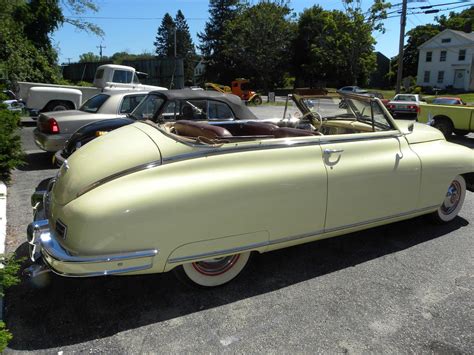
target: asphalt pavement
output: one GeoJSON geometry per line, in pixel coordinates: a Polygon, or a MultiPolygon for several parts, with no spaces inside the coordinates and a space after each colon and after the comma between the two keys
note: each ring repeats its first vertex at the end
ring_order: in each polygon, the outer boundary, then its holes
{"type": "MultiPolygon", "coordinates": [[[[6,352],[63,353],[77,352],[121,354],[151,352],[219,353],[223,352],[254,353],[258,352],[381,353],[469,354],[474,352],[474,193],[468,193],[460,216],[447,225],[434,225],[422,217],[377,228],[256,256],[241,276],[230,284],[212,290],[194,289],[180,284],[171,273],[143,276],[69,279],[51,275],[45,288],[38,288],[26,280],[7,291],[6,299],[6,323],[14,337],[6,352]]],[[[32,217],[29,197],[40,180],[55,174],[49,154],[37,150],[32,139],[33,126],[25,126],[21,131],[23,145],[28,157],[28,164],[14,172],[8,198],[8,226],[7,249],[25,255],[25,230],[32,217]]],[[[455,142],[474,148],[474,134],[462,138],[452,137],[455,142]]],[[[263,106],[255,109],[272,117],[277,111],[263,106]]]]}

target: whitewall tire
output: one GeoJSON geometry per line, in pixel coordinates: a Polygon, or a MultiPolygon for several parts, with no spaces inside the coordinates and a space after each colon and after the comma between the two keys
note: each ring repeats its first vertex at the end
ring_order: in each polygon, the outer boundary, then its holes
{"type": "Polygon", "coordinates": [[[204,287],[215,287],[227,283],[237,277],[247,264],[250,258],[251,252],[247,252],[224,257],[210,259],[182,265],[181,273],[180,274],[193,284],[204,287]]]}
{"type": "Polygon", "coordinates": [[[449,187],[442,205],[438,209],[434,214],[435,221],[442,223],[446,223],[452,221],[458,214],[462,207],[465,198],[466,192],[466,182],[462,176],[459,175],[454,178],[449,187]]]}

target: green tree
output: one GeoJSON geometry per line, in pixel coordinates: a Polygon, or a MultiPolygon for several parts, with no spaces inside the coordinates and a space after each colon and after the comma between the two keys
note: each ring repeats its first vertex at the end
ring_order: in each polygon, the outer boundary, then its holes
{"type": "Polygon", "coordinates": [[[178,57],[183,58],[184,72],[184,76],[185,81],[192,80],[194,72],[194,67],[196,59],[196,54],[194,45],[190,34],[189,27],[185,18],[184,14],[179,9],[174,20],[176,27],[176,39],[177,53],[178,57]]]}
{"type": "Polygon", "coordinates": [[[176,25],[173,19],[168,12],[163,17],[161,24],[158,29],[154,44],[156,53],[158,57],[170,57],[174,56],[174,33],[176,25]]]}
{"type": "Polygon", "coordinates": [[[7,71],[10,81],[21,80],[55,82],[59,79],[59,71],[57,65],[57,53],[52,44],[50,37],[52,33],[64,23],[68,23],[85,30],[91,31],[99,35],[104,33],[98,27],[81,19],[64,17],[63,10],[67,7],[72,14],[81,14],[88,10],[98,10],[91,0],[0,0],[0,50],[0,64],[7,71]]]}
{"type": "Polygon", "coordinates": [[[232,58],[228,58],[223,52],[227,44],[224,38],[224,33],[230,21],[232,21],[241,9],[241,0],[209,0],[209,21],[205,24],[204,32],[198,33],[198,37],[200,42],[199,48],[206,63],[205,77],[208,80],[226,83],[233,79],[233,74],[229,70],[233,65],[232,58]]]}
{"type": "Polygon", "coordinates": [[[79,62],[81,63],[94,62],[98,62],[100,61],[100,57],[92,52],[86,52],[88,53],[84,53],[79,56],[79,62]]]}
{"type": "Polygon", "coordinates": [[[285,1],[276,2],[263,1],[253,6],[247,6],[232,20],[227,23],[224,33],[224,45],[223,53],[227,58],[232,59],[232,68],[238,75],[250,78],[255,86],[264,89],[271,89],[282,83],[285,73],[289,70],[291,47],[295,31],[295,23],[291,21],[291,10],[285,1]]]}
{"type": "Polygon", "coordinates": [[[298,23],[297,36],[294,43],[293,56],[294,71],[300,85],[309,85],[313,86],[320,82],[330,83],[336,85],[359,83],[363,84],[367,79],[370,73],[375,67],[376,58],[373,52],[373,46],[375,42],[371,34],[374,24],[370,22],[360,13],[356,11],[350,14],[336,10],[330,11],[324,10],[319,6],[315,6],[305,10],[300,16],[298,23]]]}

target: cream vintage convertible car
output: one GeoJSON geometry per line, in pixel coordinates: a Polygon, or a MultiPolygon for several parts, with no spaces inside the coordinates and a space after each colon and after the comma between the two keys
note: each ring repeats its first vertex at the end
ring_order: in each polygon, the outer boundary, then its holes
{"type": "Polygon", "coordinates": [[[423,124],[394,120],[378,99],[350,94],[340,97],[311,98],[311,111],[306,104],[307,98],[293,96],[298,112],[285,109],[285,118],[280,120],[203,122],[183,120],[161,124],[153,115],[153,95],[149,95],[139,106],[150,119],[123,127],[95,140],[73,154],[63,165],[46,190],[35,194],[36,220],[27,228],[31,259],[36,262],[29,270],[34,275],[49,270],[63,276],[78,277],[156,273],[174,270],[196,284],[209,287],[221,285],[235,278],[244,268],[253,252],[261,253],[343,234],[427,214],[442,222],[452,221],[461,209],[467,189],[474,190],[474,152],[468,148],[447,142],[438,130],[423,124]]]}

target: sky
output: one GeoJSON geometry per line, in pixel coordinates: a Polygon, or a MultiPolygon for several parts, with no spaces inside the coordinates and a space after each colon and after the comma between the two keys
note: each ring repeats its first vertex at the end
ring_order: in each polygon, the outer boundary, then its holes
{"type": "MultiPolygon", "coordinates": [[[[65,24],[53,34],[53,42],[59,52],[60,63],[77,62],[81,53],[92,52],[99,54],[98,45],[106,46],[103,50],[103,55],[111,55],[116,52],[125,51],[131,53],[154,52],[153,43],[163,15],[168,12],[173,17],[180,8],[187,20],[194,43],[198,45],[197,33],[203,31],[205,24],[208,19],[208,0],[94,0],[99,7],[98,13],[88,13],[83,16],[100,17],[104,18],[92,18],[87,20],[100,26],[105,32],[104,38],[78,30],[71,25],[65,24]]],[[[386,33],[375,32],[373,35],[377,42],[374,48],[389,58],[398,54],[398,48],[400,25],[400,17],[395,17],[384,20],[386,33]]],[[[341,0],[322,0],[317,2],[306,0],[291,0],[290,5],[295,13],[300,14],[304,9],[315,5],[319,5],[326,10],[343,9],[341,0]]],[[[407,18],[406,31],[416,26],[434,22],[434,16],[442,14],[449,14],[448,10],[433,15],[419,14],[409,15],[407,18]]],[[[423,2],[410,2],[407,8],[448,3],[456,1],[466,1],[461,5],[474,3],[474,0],[427,0],[423,2]]],[[[362,0],[362,8],[370,6],[372,1],[362,0]]],[[[64,12],[65,17],[73,15],[66,8],[64,12]]],[[[440,10],[454,5],[436,7],[440,10]]],[[[463,7],[453,11],[459,12],[467,7],[463,7]]],[[[402,1],[392,0],[394,4],[402,1]]]]}

